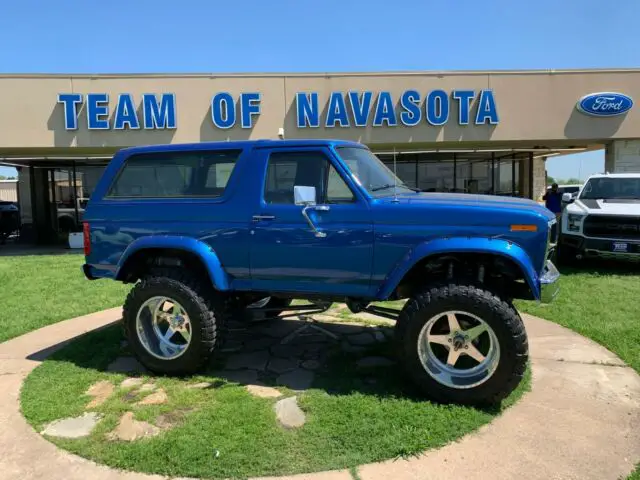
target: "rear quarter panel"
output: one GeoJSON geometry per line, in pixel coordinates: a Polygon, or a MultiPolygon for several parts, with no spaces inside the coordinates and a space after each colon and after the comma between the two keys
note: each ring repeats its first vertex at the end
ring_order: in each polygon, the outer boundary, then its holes
{"type": "Polygon", "coordinates": [[[251,204],[246,197],[257,190],[253,184],[259,181],[259,176],[250,168],[251,148],[245,148],[237,161],[223,196],[215,198],[180,198],[118,199],[105,197],[127,157],[125,153],[117,154],[107,167],[90,201],[83,220],[90,223],[91,249],[86,262],[93,267],[97,276],[113,278],[123,254],[129,245],[139,238],[153,236],[189,237],[204,242],[212,247],[226,272],[237,278],[249,277],[249,249],[248,226],[251,214],[251,204]]]}

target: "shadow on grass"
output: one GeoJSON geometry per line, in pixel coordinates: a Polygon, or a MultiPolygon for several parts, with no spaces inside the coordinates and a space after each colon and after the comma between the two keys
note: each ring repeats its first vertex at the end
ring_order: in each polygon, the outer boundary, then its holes
{"type": "Polygon", "coordinates": [[[636,276],[640,275],[640,262],[634,262],[619,260],[608,260],[593,258],[576,261],[569,265],[565,264],[559,264],[558,268],[562,275],[570,276],[575,275],[591,274],[627,276],[636,276]]]}
{"type": "MultiPolygon", "coordinates": [[[[325,330],[328,334],[306,328],[310,323],[298,320],[278,319],[267,322],[248,325],[230,332],[224,350],[233,350],[220,353],[194,377],[185,377],[176,380],[187,382],[194,380],[211,382],[211,389],[230,384],[256,384],[300,390],[311,388],[331,396],[347,396],[355,394],[385,398],[405,399],[414,402],[429,401],[400,371],[400,367],[395,361],[392,344],[393,328],[388,326],[372,328],[354,324],[315,321],[313,324],[325,330]],[[367,367],[358,365],[358,361],[365,357],[375,357],[389,364],[367,367]]],[[[83,369],[99,372],[125,373],[130,376],[153,375],[135,361],[128,347],[123,344],[121,324],[113,324],[60,344],[51,346],[28,356],[31,360],[42,361],[46,358],[58,362],[69,362],[83,369]]],[[[503,405],[490,405],[476,409],[494,416],[502,410],[503,405]]]]}

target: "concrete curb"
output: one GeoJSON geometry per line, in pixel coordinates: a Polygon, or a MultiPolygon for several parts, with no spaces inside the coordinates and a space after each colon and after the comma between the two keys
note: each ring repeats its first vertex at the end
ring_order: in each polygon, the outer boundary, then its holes
{"type": "MultiPolygon", "coordinates": [[[[640,459],[640,377],[609,351],[576,333],[545,320],[523,315],[529,335],[533,374],[532,391],[524,396],[519,403],[488,425],[454,443],[407,460],[392,460],[358,467],[358,475],[362,480],[447,479],[559,479],[600,480],[626,478],[640,459]]],[[[116,308],[58,323],[0,344],[0,460],[0,479],[95,480],[111,479],[140,480],[163,479],[167,477],[118,471],[65,452],[47,441],[29,426],[20,413],[19,396],[23,379],[50,354],[83,333],[107,326],[120,318],[121,308],[116,308]]],[[[347,480],[353,478],[348,470],[282,477],[294,480],[347,480]]]]}

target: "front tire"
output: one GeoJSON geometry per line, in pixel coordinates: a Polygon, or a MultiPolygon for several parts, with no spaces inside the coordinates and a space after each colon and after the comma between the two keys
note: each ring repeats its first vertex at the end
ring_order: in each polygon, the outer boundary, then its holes
{"type": "Polygon", "coordinates": [[[211,356],[218,343],[218,336],[224,313],[223,301],[216,302],[215,292],[210,292],[203,282],[185,272],[168,270],[155,273],[151,276],[143,278],[130,292],[123,308],[123,324],[126,338],[135,355],[144,366],[155,373],[170,375],[187,375],[197,372],[211,356]]]}
{"type": "Polygon", "coordinates": [[[520,383],[525,373],[528,357],[528,343],[524,324],[513,306],[492,293],[473,286],[461,285],[440,285],[427,288],[406,303],[396,325],[399,356],[407,374],[423,393],[438,402],[472,405],[496,404],[509,395],[520,383]]]}

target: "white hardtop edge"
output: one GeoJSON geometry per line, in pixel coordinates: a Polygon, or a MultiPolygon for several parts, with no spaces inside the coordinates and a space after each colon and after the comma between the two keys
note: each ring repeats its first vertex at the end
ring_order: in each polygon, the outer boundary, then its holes
{"type": "Polygon", "coordinates": [[[640,178],[640,172],[633,173],[603,173],[593,174],[589,176],[585,182],[592,178],[640,178]]]}

